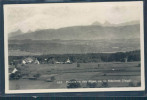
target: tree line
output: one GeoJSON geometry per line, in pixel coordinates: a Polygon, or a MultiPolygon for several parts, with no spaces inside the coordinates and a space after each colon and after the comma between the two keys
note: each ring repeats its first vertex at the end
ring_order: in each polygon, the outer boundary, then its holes
{"type": "Polygon", "coordinates": [[[80,54],[54,54],[48,55],[32,56],[9,56],[9,65],[12,61],[13,62],[21,63],[22,59],[29,57],[33,57],[37,58],[40,63],[53,63],[57,61],[60,62],[65,62],[68,58],[73,63],[84,63],[99,62],[125,62],[126,58],[128,62],[136,61],[140,61],[140,50],[136,50],[134,51],[125,52],[109,53],[96,53],[80,54]]]}

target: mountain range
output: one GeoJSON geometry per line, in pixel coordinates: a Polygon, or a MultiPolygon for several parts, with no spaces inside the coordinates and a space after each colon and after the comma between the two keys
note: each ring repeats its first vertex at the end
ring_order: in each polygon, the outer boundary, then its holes
{"type": "Polygon", "coordinates": [[[16,40],[14,39],[21,40],[27,39],[38,40],[52,40],[56,39],[63,40],[89,40],[106,39],[132,39],[139,38],[140,34],[140,25],[138,21],[133,21],[131,22],[124,23],[118,24],[111,24],[107,22],[103,23],[105,24],[98,23],[100,22],[95,22],[90,25],[84,26],[76,26],[66,27],[58,29],[45,29],[39,30],[32,32],[23,33],[19,30],[15,32],[9,34],[9,39],[12,40],[16,40]]]}

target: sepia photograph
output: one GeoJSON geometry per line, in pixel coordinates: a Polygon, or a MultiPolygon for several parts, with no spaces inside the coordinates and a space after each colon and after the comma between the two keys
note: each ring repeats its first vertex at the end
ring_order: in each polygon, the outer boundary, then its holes
{"type": "Polygon", "coordinates": [[[139,1],[135,1],[131,2],[101,2],[69,3],[49,3],[27,4],[4,4],[4,27],[5,71],[5,93],[41,93],[64,92],[88,92],[111,91],[142,91],[145,89],[144,70],[144,45],[143,2],[139,1]]]}

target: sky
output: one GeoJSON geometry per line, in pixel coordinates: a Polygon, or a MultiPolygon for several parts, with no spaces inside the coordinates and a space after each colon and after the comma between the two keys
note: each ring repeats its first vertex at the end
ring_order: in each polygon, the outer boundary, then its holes
{"type": "Polygon", "coordinates": [[[108,22],[112,24],[116,24],[123,23],[131,21],[140,20],[140,14],[142,10],[142,2],[136,2],[114,2],[92,3],[56,3],[36,4],[11,4],[4,5],[4,22],[5,32],[9,34],[10,33],[15,31],[20,30],[25,33],[29,31],[34,31],[42,29],[56,29],[64,27],[77,26],[91,25],[92,23],[97,21],[98,22],[102,24],[106,22],[108,22]]]}

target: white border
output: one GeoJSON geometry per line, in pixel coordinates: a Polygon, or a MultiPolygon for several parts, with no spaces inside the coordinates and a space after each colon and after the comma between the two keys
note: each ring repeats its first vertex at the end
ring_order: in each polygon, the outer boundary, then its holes
{"type": "MultiPolygon", "coordinates": [[[[9,86],[8,69],[8,35],[6,34],[7,32],[7,27],[6,27],[7,20],[6,16],[7,17],[5,12],[7,9],[8,8],[7,5],[4,5],[4,34],[5,32],[4,37],[4,43],[5,59],[5,93],[8,94],[25,93],[50,93],[67,92],[93,92],[110,91],[141,91],[145,90],[145,75],[144,70],[145,72],[144,67],[144,28],[143,11],[143,1],[132,1],[138,3],[141,8],[140,15],[140,38],[141,54],[141,87],[125,87],[121,88],[123,87],[109,88],[86,88],[82,89],[84,88],[74,89],[40,89],[24,90],[9,90],[9,86]]],[[[31,6],[31,4],[27,4],[27,6],[31,6]]],[[[112,2],[115,3],[117,2],[112,2]]],[[[16,5],[15,3],[14,6],[16,5]]],[[[20,6],[22,5],[21,3],[20,6]]],[[[107,3],[109,3],[108,1],[107,3]]],[[[68,4],[67,2],[66,4],[68,4]]],[[[72,4],[71,2],[70,4],[72,4]]],[[[38,3],[37,5],[39,5],[38,3]]]]}

